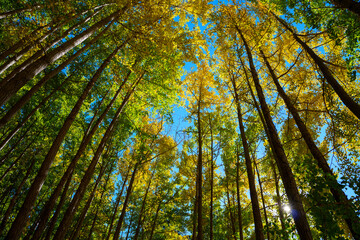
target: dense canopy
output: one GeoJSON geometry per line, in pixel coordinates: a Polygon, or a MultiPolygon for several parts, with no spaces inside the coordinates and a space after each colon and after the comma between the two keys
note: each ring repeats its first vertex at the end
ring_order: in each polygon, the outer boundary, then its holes
{"type": "Polygon", "coordinates": [[[360,239],[360,0],[144,0],[62,0],[0,0],[0,177],[0,238],[9,240],[26,239],[163,239],[216,240],[231,239],[360,239]]]}

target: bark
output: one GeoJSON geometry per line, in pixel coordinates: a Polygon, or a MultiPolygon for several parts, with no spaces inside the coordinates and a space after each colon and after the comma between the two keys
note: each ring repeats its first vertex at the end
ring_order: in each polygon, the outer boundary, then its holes
{"type": "Polygon", "coordinates": [[[25,124],[37,111],[39,109],[58,91],[60,89],[70,80],[71,76],[71,75],[68,77],[56,88],[46,97],[26,116],[22,122],[17,125],[9,134],[7,134],[6,138],[1,142],[0,147],[0,152],[6,145],[16,134],[25,124]]]}
{"type": "Polygon", "coordinates": [[[114,234],[113,239],[119,239],[119,237],[121,229],[125,216],[128,203],[133,189],[133,185],[136,175],[138,168],[138,163],[136,163],[134,167],[127,191],[126,195],[122,208],[121,214],[118,221],[116,229],[114,234]]]}
{"type": "Polygon", "coordinates": [[[34,124],[36,122],[33,122],[24,132],[19,138],[12,146],[7,152],[0,160],[0,165],[1,167],[3,163],[7,160],[9,156],[15,148],[19,146],[19,143],[25,139],[25,137],[30,130],[34,124]]]}
{"type": "Polygon", "coordinates": [[[318,167],[324,172],[326,180],[329,182],[329,187],[332,194],[335,200],[338,204],[342,204],[346,209],[346,214],[344,214],[344,219],[348,226],[354,238],[360,239],[360,232],[357,232],[356,229],[360,229],[360,220],[354,211],[354,210],[342,189],[340,185],[337,181],[335,176],[322,153],[315,143],[312,137],[305,124],[302,120],[296,108],[293,104],[291,100],[285,92],[281,86],[277,77],[275,73],[267,59],[263,51],[260,52],[269,71],[272,79],[276,87],[279,94],[284,101],[286,105],[294,119],[299,130],[307,146],[314,158],[317,162],[318,167]]]}
{"type": "Polygon", "coordinates": [[[278,207],[279,213],[279,217],[282,228],[282,230],[284,230],[286,229],[285,225],[283,209],[279,187],[278,177],[277,175],[275,166],[273,162],[271,163],[274,176],[275,185],[277,200],[278,207]]]}
{"type": "Polygon", "coordinates": [[[6,124],[18,111],[20,111],[23,106],[27,103],[28,103],[31,98],[42,86],[59,73],[68,65],[79,56],[87,49],[93,44],[109,29],[112,24],[112,21],[108,26],[95,37],[91,40],[83,47],[53,70],[47,74],[34,86],[20,98],[4,116],[0,120],[0,128],[6,124]]]}
{"type": "Polygon", "coordinates": [[[239,230],[240,240],[242,240],[244,239],[242,227],[242,212],[241,207],[240,192],[240,188],[239,183],[240,177],[239,173],[240,169],[240,160],[239,156],[238,149],[236,149],[236,156],[237,160],[236,167],[236,181],[237,199],[238,217],[238,225],[239,230]]]}
{"type": "Polygon", "coordinates": [[[234,96],[237,110],[238,122],[240,130],[241,139],[244,151],[245,161],[248,178],[250,193],[252,208],[254,220],[255,227],[255,231],[256,239],[265,239],[263,233],[263,228],[260,210],[257,193],[256,191],[254,171],[253,171],[248,142],[246,137],[245,130],[243,123],[241,108],[235,80],[233,77],[231,80],[234,91],[234,96]]]}
{"type": "Polygon", "coordinates": [[[157,223],[157,219],[159,214],[159,212],[161,208],[162,201],[161,199],[156,210],[155,216],[153,221],[150,234],[149,239],[150,240],[152,240],[155,229],[157,223]]]}
{"type": "Polygon", "coordinates": [[[53,162],[63,140],[70,127],[74,121],[81,107],[87,96],[105,68],[118,51],[119,47],[113,51],[113,52],[103,63],[88,83],[79,99],[68,116],[58,134],[55,139],[38,172],[28,192],[24,202],[9,231],[6,239],[12,240],[19,239],[23,230],[25,226],[29,215],[32,209],[38,195],[48,174],[50,168],[53,162]]]}
{"type": "MultiPolygon", "coordinates": [[[[79,22],[68,29],[61,35],[57,37],[52,41],[41,49],[36,52],[23,62],[4,78],[0,84],[0,89],[1,89],[12,81],[13,81],[12,78],[16,77],[17,74],[21,73],[21,71],[25,70],[26,72],[26,69],[29,65],[33,63],[41,57],[51,56],[52,52],[48,53],[47,52],[54,46],[66,37],[69,33],[83,24],[87,22],[94,16],[99,12],[96,11],[88,17],[82,21],[79,22]]],[[[14,64],[18,59],[9,59],[10,63],[14,64]]],[[[49,65],[53,63],[50,60],[46,63],[49,65]]],[[[27,51],[26,47],[25,49],[21,51],[27,51]]],[[[57,30],[55,27],[53,30],[57,30]]],[[[34,46],[30,45],[30,48],[34,46]]],[[[47,67],[46,65],[44,69],[47,67]]],[[[55,50],[52,51],[56,51],[56,48],[55,50]]],[[[71,50],[70,48],[69,51],[71,50]]]]}
{"type": "Polygon", "coordinates": [[[250,69],[259,99],[262,111],[270,137],[269,141],[271,141],[274,155],[276,155],[277,164],[285,189],[288,198],[292,209],[291,213],[295,222],[296,227],[299,235],[302,240],[311,240],[312,236],[309,224],[306,217],[306,213],[303,206],[301,197],[298,191],[296,182],[282,145],[276,129],[271,117],[269,108],[268,107],[260,83],[252,58],[252,54],[248,45],[246,41],[239,28],[236,26],[238,32],[240,36],[244,43],[250,66],[250,69]]]}
{"type": "Polygon", "coordinates": [[[231,204],[229,191],[228,182],[229,181],[227,178],[227,191],[226,189],[228,204],[228,208],[230,220],[230,223],[232,231],[232,237],[235,239],[233,240],[237,240],[236,235],[235,223],[233,214],[231,210],[231,204]]]}
{"type": "Polygon", "coordinates": [[[143,220],[143,216],[145,207],[147,196],[151,185],[152,179],[155,173],[155,171],[154,170],[149,180],[148,186],[147,186],[145,194],[143,198],[142,205],[140,210],[138,219],[137,226],[134,237],[132,238],[135,240],[137,240],[139,236],[140,231],[143,220]]]}
{"type": "Polygon", "coordinates": [[[20,196],[21,190],[29,176],[34,165],[36,161],[36,159],[37,158],[33,157],[29,167],[28,168],[26,173],[22,181],[17,188],[15,193],[11,200],[9,205],[6,211],[3,216],[2,221],[0,225],[0,236],[2,232],[5,229],[7,221],[13,209],[17,202],[18,197],[20,196]]]}
{"type": "Polygon", "coordinates": [[[118,197],[116,201],[114,213],[112,215],[108,232],[106,239],[107,240],[110,238],[111,233],[114,221],[118,208],[121,198],[124,188],[125,190],[125,185],[126,185],[130,170],[130,167],[127,172],[124,180],[120,191],[118,195],[118,197]]]}
{"type": "MultiPolygon", "coordinates": [[[[254,161],[255,169],[257,174],[259,187],[260,189],[261,198],[262,202],[264,215],[266,226],[269,226],[267,215],[266,206],[263,192],[262,183],[260,176],[260,175],[257,165],[255,157],[253,157],[254,161]]],[[[269,231],[268,230],[267,233],[267,238],[271,240],[269,231]]]]}
{"type": "Polygon", "coordinates": [[[0,13],[0,19],[3,19],[13,15],[28,11],[31,11],[40,7],[42,5],[35,5],[31,7],[27,7],[13,10],[6,12],[0,13]]]}
{"type": "Polygon", "coordinates": [[[345,90],[339,83],[335,78],[329,69],[321,58],[303,41],[298,36],[285,21],[274,14],[273,14],[276,19],[289,31],[291,32],[294,38],[302,47],[308,54],[313,60],[316,65],[317,65],[328,84],[330,85],[341,100],[356,117],[360,120],[360,104],[359,104],[351,98],[345,90]]]}
{"type": "MultiPolygon", "coordinates": [[[[55,205],[57,199],[61,193],[65,183],[70,179],[71,180],[75,167],[78,161],[84,152],[87,146],[101,123],[110,109],[112,105],[116,99],[119,93],[122,88],[123,84],[122,84],[117,92],[104,111],[99,117],[96,122],[94,127],[91,126],[96,117],[97,112],[105,100],[108,91],[102,99],[97,110],[96,110],[92,119],[90,122],[81,142],[79,148],[70,163],[51,196],[45,205],[40,215],[40,221],[34,233],[33,239],[39,239],[49,217],[51,212],[55,205]]],[[[66,189],[62,191],[68,191],[66,189]]]]}
{"type": "Polygon", "coordinates": [[[331,0],[331,1],[336,7],[346,9],[354,13],[359,17],[360,17],[360,2],[357,2],[353,0],[331,0]]]}
{"type": "Polygon", "coordinates": [[[202,214],[202,164],[203,166],[202,160],[203,162],[202,155],[202,135],[201,116],[202,94],[202,81],[201,84],[199,88],[199,99],[197,105],[197,117],[198,143],[198,152],[197,173],[197,178],[196,182],[197,190],[197,201],[196,199],[197,205],[197,235],[196,239],[198,240],[202,240],[203,238],[202,214]]]}
{"type": "Polygon", "coordinates": [[[126,11],[127,5],[120,10],[103,19],[92,26],[88,29],[63,44],[44,56],[32,63],[27,67],[12,78],[8,80],[10,80],[6,85],[1,88],[1,92],[5,94],[0,94],[0,107],[4,104],[23,86],[31,79],[45,69],[48,65],[53,63],[75,47],[83,42],[95,33],[99,29],[120,16],[122,12],[126,11]]]}
{"type": "Polygon", "coordinates": [[[81,229],[83,223],[89,209],[92,203],[96,192],[106,168],[106,164],[104,163],[105,164],[101,167],[100,172],[98,176],[92,191],[87,202],[86,203],[84,209],[83,209],[79,218],[77,221],[75,229],[70,239],[75,240],[77,239],[81,229]]]}
{"type": "Polygon", "coordinates": [[[69,205],[63,218],[56,232],[54,239],[55,240],[63,239],[65,237],[66,231],[71,223],[72,219],[83,196],[95,170],[95,168],[101,156],[106,144],[110,138],[113,132],[121,114],[128,101],[140,80],[143,77],[141,76],[133,85],[132,89],[130,89],[114,116],[101,141],[94,155],[88,168],[85,173],[77,190],[72,200],[69,205]]]}
{"type": "Polygon", "coordinates": [[[214,149],[213,142],[214,144],[212,126],[211,121],[211,117],[209,117],[210,136],[211,142],[211,153],[210,164],[211,164],[210,168],[211,173],[210,180],[210,240],[213,240],[213,194],[214,182],[213,184],[214,178],[214,149]]]}

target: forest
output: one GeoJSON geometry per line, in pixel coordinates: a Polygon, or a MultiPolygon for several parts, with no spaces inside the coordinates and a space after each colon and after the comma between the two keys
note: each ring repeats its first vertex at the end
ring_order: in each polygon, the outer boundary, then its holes
{"type": "Polygon", "coordinates": [[[0,239],[13,240],[75,239],[126,240],[168,240],[321,239],[360,239],[360,0],[38,0],[0,0],[0,239]]]}

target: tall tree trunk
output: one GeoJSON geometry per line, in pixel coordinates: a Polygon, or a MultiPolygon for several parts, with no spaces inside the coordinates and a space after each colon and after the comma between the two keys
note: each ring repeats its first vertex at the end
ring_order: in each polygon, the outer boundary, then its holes
{"type": "Polygon", "coordinates": [[[211,117],[209,117],[210,136],[211,142],[211,147],[210,152],[211,150],[210,167],[210,208],[210,240],[213,240],[213,197],[214,179],[214,146],[213,131],[211,121],[211,117]]]}
{"type": "Polygon", "coordinates": [[[306,217],[306,213],[303,206],[301,197],[298,191],[295,179],[283,148],[281,142],[274,124],[271,117],[269,109],[267,105],[253,61],[252,54],[248,45],[240,30],[236,25],[236,28],[240,36],[244,43],[250,66],[250,69],[256,89],[259,98],[260,104],[262,111],[270,137],[269,141],[273,142],[272,143],[273,151],[276,156],[277,164],[285,189],[286,193],[291,205],[292,210],[291,213],[295,222],[296,227],[299,235],[302,240],[312,240],[312,236],[309,224],[306,217]]]}
{"type": "Polygon", "coordinates": [[[127,191],[126,195],[122,208],[121,214],[118,221],[116,229],[114,234],[113,239],[119,239],[119,237],[121,229],[125,216],[128,203],[130,199],[130,196],[132,192],[133,185],[136,175],[138,168],[139,163],[137,162],[134,167],[127,191]]]}
{"type": "Polygon", "coordinates": [[[286,229],[284,217],[283,208],[281,200],[281,197],[279,187],[279,183],[277,174],[276,170],[275,165],[272,161],[271,164],[274,176],[275,186],[276,193],[277,199],[278,208],[279,212],[279,217],[282,229],[283,230],[285,230],[286,229]]]}
{"type": "Polygon", "coordinates": [[[264,240],[263,228],[260,210],[256,189],[255,182],[255,178],[253,170],[250,156],[250,152],[248,142],[246,136],[245,129],[243,124],[242,115],[239,96],[238,95],[236,83],[234,78],[232,76],[231,80],[234,92],[234,95],[237,111],[238,120],[241,138],[244,151],[245,161],[248,178],[250,193],[252,208],[254,220],[255,228],[256,239],[260,240],[264,240]]]}
{"type": "Polygon", "coordinates": [[[25,226],[29,215],[32,209],[38,195],[48,174],[50,168],[53,162],[63,140],[65,136],[76,117],[83,103],[87,96],[90,92],[95,83],[100,76],[103,71],[118,51],[119,47],[113,51],[113,52],[103,63],[88,83],[79,99],[68,116],[58,134],[55,139],[38,172],[28,192],[23,204],[10,229],[7,235],[6,239],[16,240],[20,238],[22,231],[25,226]]]}
{"type": "Polygon", "coordinates": [[[353,0],[331,0],[331,1],[335,6],[339,8],[346,9],[358,15],[359,18],[360,16],[360,2],[357,2],[353,0]]]}
{"type": "MultiPolygon", "coordinates": [[[[259,187],[260,189],[261,198],[262,202],[264,215],[266,226],[269,227],[269,225],[267,215],[266,206],[263,192],[262,183],[256,161],[255,156],[253,156],[255,168],[257,174],[259,187]]],[[[267,231],[267,238],[270,239],[270,233],[271,232],[267,231]]]]}
{"type": "Polygon", "coordinates": [[[343,216],[354,238],[360,239],[360,219],[359,219],[350,203],[337,180],[333,173],[324,156],[316,145],[311,135],[303,121],[301,119],[299,114],[297,110],[281,86],[275,73],[267,59],[263,51],[260,52],[268,69],[279,94],[284,101],[291,114],[292,115],[301,134],[310,151],[317,162],[318,167],[324,172],[326,180],[329,182],[330,190],[335,200],[338,204],[342,204],[346,209],[343,216]],[[359,229],[357,232],[356,229],[359,229]]]}
{"type": "MultiPolygon", "coordinates": [[[[49,199],[43,208],[40,216],[40,222],[38,223],[33,235],[33,240],[39,239],[46,225],[46,223],[56,203],[56,201],[59,196],[60,195],[65,183],[71,179],[76,165],[81,156],[85,150],[87,145],[88,145],[96,131],[108,112],[116,99],[124,83],[126,82],[127,78],[126,78],[104,111],[99,117],[93,127],[92,124],[96,117],[98,111],[101,106],[106,98],[107,92],[100,102],[98,109],[94,113],[93,117],[88,125],[87,129],[84,134],[83,138],[77,151],[59,182],[56,187],[49,199]]],[[[67,192],[67,187],[63,191],[67,192]]]]}
{"type": "MultiPolygon", "coordinates": [[[[100,32],[97,36],[92,39],[83,47],[53,70],[47,74],[36,84],[17,101],[11,108],[0,120],[0,128],[6,124],[26,103],[28,103],[32,96],[46,83],[60,72],[68,65],[79,56],[83,53],[103,35],[111,26],[113,22],[112,20],[105,29],[100,32]]],[[[83,62],[85,63],[87,60],[83,62]]],[[[126,39],[125,44],[127,41],[126,39]]]]}
{"type": "Polygon", "coordinates": [[[34,155],[32,159],[32,160],[22,181],[17,188],[14,195],[11,200],[6,212],[5,213],[3,216],[0,226],[0,235],[5,228],[7,221],[12,211],[12,210],[16,204],[18,197],[20,196],[21,190],[29,176],[36,161],[36,157],[34,155]]]}
{"type": "Polygon", "coordinates": [[[149,240],[152,240],[156,225],[157,225],[157,220],[159,212],[161,208],[162,201],[161,199],[156,210],[155,215],[151,228],[150,237],[149,235],[149,240]]]}
{"type": "Polygon", "coordinates": [[[288,25],[285,21],[274,14],[273,15],[287,30],[291,32],[294,38],[302,47],[314,61],[314,62],[318,67],[326,80],[331,86],[335,92],[339,97],[341,100],[356,117],[360,120],[360,104],[359,104],[351,98],[345,90],[338,82],[332,74],[328,67],[327,67],[322,59],[303,41],[302,41],[292,28],[288,25]]]}
{"type": "MultiPolygon", "coordinates": [[[[234,218],[233,214],[231,210],[231,204],[229,191],[228,180],[229,182],[228,176],[225,178],[227,178],[226,181],[227,181],[226,186],[226,190],[228,205],[228,209],[229,213],[230,223],[232,231],[232,237],[235,239],[233,240],[237,240],[236,235],[235,221],[234,218]]],[[[228,174],[227,172],[226,176],[227,174],[228,174]]]]}
{"type": "Polygon", "coordinates": [[[199,99],[197,105],[197,118],[198,144],[198,152],[197,173],[197,178],[196,182],[197,188],[197,201],[196,199],[197,205],[197,235],[196,239],[198,240],[202,240],[203,238],[202,213],[202,164],[203,166],[202,160],[203,162],[202,155],[202,130],[201,121],[202,89],[202,81],[199,88],[199,99]]]}
{"type": "Polygon", "coordinates": [[[89,209],[92,203],[99,184],[100,184],[100,182],[107,166],[107,163],[103,163],[103,166],[101,166],[99,175],[98,176],[92,191],[87,202],[86,203],[82,211],[80,216],[77,220],[76,226],[74,231],[70,239],[75,240],[77,239],[80,232],[81,228],[86,216],[89,209]]]}
{"type": "Polygon", "coordinates": [[[139,214],[137,225],[133,239],[136,240],[138,239],[141,227],[143,221],[143,217],[146,201],[149,190],[151,185],[152,179],[155,173],[155,170],[154,170],[149,180],[148,186],[147,186],[145,194],[143,198],[142,205],[139,214]]]}
{"type": "Polygon", "coordinates": [[[32,63],[27,67],[12,78],[0,89],[4,94],[0,95],[0,107],[4,104],[23,86],[31,79],[42,71],[50,64],[51,64],[63,56],[68,52],[91,36],[99,29],[120,16],[126,10],[128,6],[126,5],[125,7],[98,22],[80,34],[71,39],[44,56],[32,63]]]}
{"type": "Polygon", "coordinates": [[[3,141],[1,141],[0,146],[0,152],[6,145],[16,134],[25,124],[37,111],[39,109],[59,90],[60,89],[69,81],[72,75],[71,75],[68,77],[46,97],[24,118],[12,131],[8,134],[7,135],[3,141]]]}
{"type": "MultiPolygon", "coordinates": [[[[39,57],[45,57],[48,55],[50,56],[52,52],[48,53],[47,54],[48,50],[49,50],[63,39],[72,31],[83,24],[87,22],[94,16],[99,12],[96,11],[88,17],[74,25],[68,29],[61,35],[55,38],[54,40],[44,47],[36,52],[23,62],[17,67],[13,70],[1,81],[0,85],[0,89],[1,89],[12,81],[12,78],[16,77],[16,75],[20,73],[24,70],[26,71],[26,68],[30,65],[36,61],[42,59],[39,57]]],[[[13,64],[15,63],[17,59],[11,59],[5,64],[13,64]]],[[[49,65],[54,63],[49,61],[45,67],[44,65],[44,69],[49,65]]],[[[32,45],[31,45],[29,50],[34,46],[32,45]]],[[[52,50],[56,52],[56,49],[52,50]]],[[[68,49],[69,52],[72,49],[68,49]]],[[[26,50],[28,49],[24,49],[24,51],[26,50]]],[[[54,60],[54,61],[58,59],[58,58],[54,60]]]]}
{"type": "Polygon", "coordinates": [[[236,183],[237,199],[238,217],[238,225],[240,237],[240,240],[243,240],[244,238],[243,234],[242,219],[241,201],[240,198],[240,173],[239,175],[240,167],[240,160],[239,156],[238,147],[236,147],[236,156],[237,160],[236,165],[236,183]]]}
{"type": "Polygon", "coordinates": [[[111,233],[115,217],[117,213],[119,204],[120,202],[123,191],[127,182],[128,176],[129,178],[130,166],[127,172],[120,191],[119,192],[114,209],[114,213],[112,214],[111,219],[109,226],[109,229],[107,235],[106,240],[109,240],[111,233]]]}
{"type": "Polygon", "coordinates": [[[29,7],[22,8],[13,10],[6,12],[0,13],[0,19],[1,19],[17,14],[27,11],[31,11],[33,10],[41,7],[41,5],[37,4],[36,5],[29,7]]]}
{"type": "Polygon", "coordinates": [[[121,114],[128,101],[136,87],[143,75],[143,73],[136,81],[125,97],[114,116],[101,141],[94,155],[88,168],[85,173],[77,190],[72,200],[69,205],[63,218],[57,230],[55,235],[54,240],[59,240],[64,238],[67,230],[77,209],[95,170],[95,168],[105,147],[105,145],[110,138],[113,132],[121,114]]]}

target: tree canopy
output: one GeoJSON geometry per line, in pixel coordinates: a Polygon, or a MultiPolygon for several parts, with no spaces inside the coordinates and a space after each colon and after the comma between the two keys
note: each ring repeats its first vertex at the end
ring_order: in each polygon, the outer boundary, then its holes
{"type": "Polygon", "coordinates": [[[356,0],[233,0],[229,1],[191,0],[90,0],[86,1],[16,0],[2,0],[0,6],[0,166],[0,239],[140,239],[238,240],[249,239],[360,239],[360,76],[360,2],[356,0]]]}

